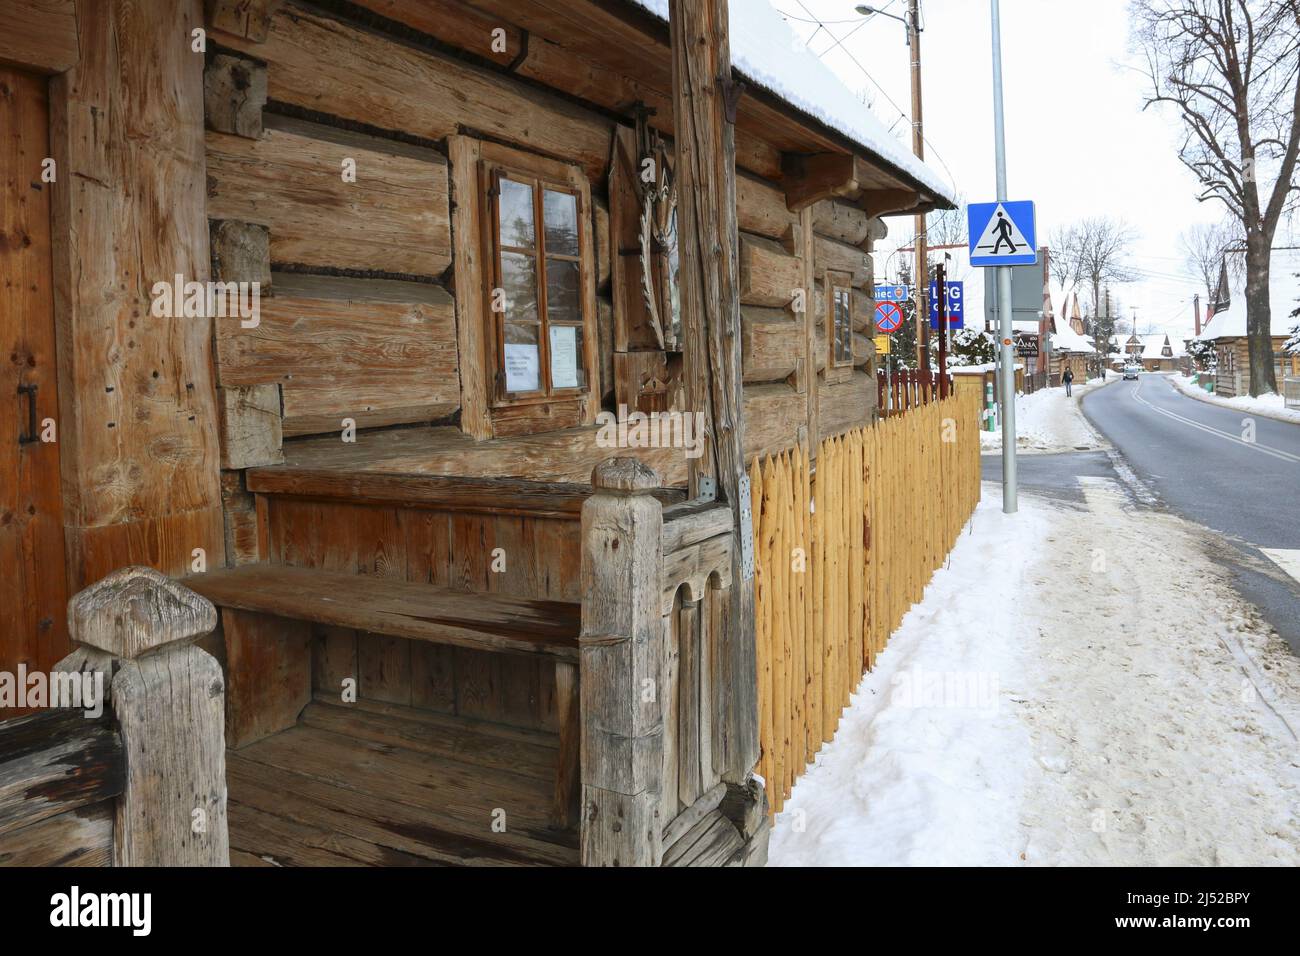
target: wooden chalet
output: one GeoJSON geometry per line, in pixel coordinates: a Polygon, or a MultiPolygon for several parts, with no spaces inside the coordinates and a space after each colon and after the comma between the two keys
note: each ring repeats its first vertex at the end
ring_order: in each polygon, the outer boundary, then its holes
{"type": "MultiPolygon", "coordinates": [[[[139,670],[168,648],[206,676],[195,640],[221,665],[225,715],[193,716],[211,746],[202,771],[228,787],[228,851],[215,836],[197,857],[146,853],[137,831],[149,814],[130,772],[93,790],[106,808],[76,839],[115,842],[103,860],[267,864],[734,864],[762,862],[768,833],[758,751],[748,469],[757,456],[804,450],[876,416],[871,249],[887,216],[951,205],[942,183],[865,118],[827,107],[816,71],[794,51],[766,0],[730,0],[704,0],[0,0],[0,260],[4,271],[0,376],[0,671],[65,667],[139,670]],[[131,644],[124,620],[148,621],[149,640],[131,644]]],[[[0,848],[37,809],[8,806],[0,760],[0,848]]]]}

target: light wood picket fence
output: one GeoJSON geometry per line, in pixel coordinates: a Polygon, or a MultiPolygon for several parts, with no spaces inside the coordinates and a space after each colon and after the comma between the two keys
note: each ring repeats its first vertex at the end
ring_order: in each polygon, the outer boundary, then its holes
{"type": "Polygon", "coordinates": [[[762,754],[758,770],[765,779],[772,813],[780,810],[806,765],[834,734],[853,690],[954,545],[980,497],[979,394],[965,391],[943,401],[934,402],[821,442],[815,464],[800,447],[750,464],[754,524],[757,657],[762,754]]]}

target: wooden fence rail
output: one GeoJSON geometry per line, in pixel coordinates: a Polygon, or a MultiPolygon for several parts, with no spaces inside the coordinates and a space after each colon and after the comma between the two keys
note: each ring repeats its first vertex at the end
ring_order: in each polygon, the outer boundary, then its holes
{"type": "Polygon", "coordinates": [[[772,812],[778,812],[807,763],[833,737],[853,689],[949,553],[980,495],[979,397],[973,389],[963,392],[821,442],[814,466],[802,448],[752,463],[750,472],[755,541],[756,628],[761,754],[758,772],[765,778],[772,812]]]}

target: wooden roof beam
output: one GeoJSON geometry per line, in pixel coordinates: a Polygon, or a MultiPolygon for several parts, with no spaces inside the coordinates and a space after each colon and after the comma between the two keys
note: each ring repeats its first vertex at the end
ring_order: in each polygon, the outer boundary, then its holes
{"type": "Polygon", "coordinates": [[[783,182],[787,206],[791,212],[797,212],[821,200],[852,195],[862,189],[857,177],[859,172],[857,157],[846,153],[824,153],[804,155],[786,153],[782,156],[783,182]]]}

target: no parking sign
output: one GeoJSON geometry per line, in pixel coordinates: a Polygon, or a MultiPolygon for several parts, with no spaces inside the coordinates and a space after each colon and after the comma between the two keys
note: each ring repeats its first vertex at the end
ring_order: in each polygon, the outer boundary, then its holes
{"type": "Polygon", "coordinates": [[[901,308],[895,302],[881,302],[876,306],[875,315],[877,331],[884,333],[891,333],[895,331],[902,325],[903,315],[901,308]]]}

